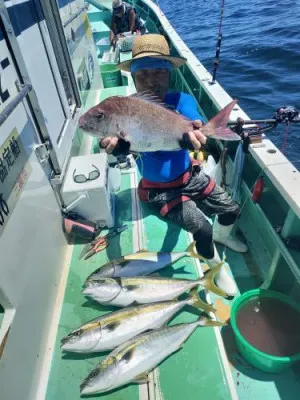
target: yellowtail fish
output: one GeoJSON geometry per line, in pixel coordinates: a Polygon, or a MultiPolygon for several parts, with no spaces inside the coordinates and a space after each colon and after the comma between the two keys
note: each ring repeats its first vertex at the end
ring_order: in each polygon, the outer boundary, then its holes
{"type": "Polygon", "coordinates": [[[220,262],[220,264],[207,272],[203,278],[195,280],[177,279],[158,277],[149,277],[145,276],[126,278],[101,278],[94,280],[87,280],[84,285],[83,294],[102,304],[124,307],[135,304],[144,304],[162,301],[173,300],[185,292],[190,290],[199,285],[223,297],[228,297],[226,293],[220,288],[215,285],[214,279],[221,269],[223,262],[220,262]]]}
{"type": "Polygon", "coordinates": [[[198,327],[213,327],[226,325],[223,323],[201,317],[196,321],[191,323],[179,324],[144,333],[124,343],[114,350],[92,371],[82,383],[80,387],[81,394],[103,393],[125,385],[130,382],[135,383],[144,383],[148,381],[148,373],[152,371],[157,365],[170,355],[180,349],[186,341],[198,327]]]}
{"type": "Polygon", "coordinates": [[[179,301],[171,301],[155,303],[126,308],[104,315],[85,324],[71,333],[61,340],[61,349],[65,351],[83,353],[90,353],[111,350],[128,340],[147,330],[160,328],[170,320],[173,316],[187,305],[193,306],[203,310],[207,313],[216,312],[215,308],[201,300],[195,288],[187,299],[179,301]]]}
{"type": "Polygon", "coordinates": [[[166,267],[180,259],[187,256],[202,259],[204,258],[195,252],[194,247],[194,243],[193,241],[184,252],[173,252],[169,253],[165,252],[149,252],[146,250],[142,250],[130,255],[126,255],[119,259],[111,261],[94,271],[87,279],[87,281],[105,277],[122,277],[145,276],[166,267]]]}
{"type": "MultiPolygon", "coordinates": [[[[184,141],[184,134],[194,130],[194,126],[192,122],[178,113],[173,112],[157,102],[153,96],[146,94],[137,94],[126,97],[118,96],[113,96],[106,99],[96,106],[87,111],[79,120],[79,125],[82,130],[99,138],[103,138],[109,136],[116,136],[124,139],[130,143],[130,147],[132,151],[141,152],[149,152],[162,150],[169,151],[177,150],[183,147],[186,148],[184,141]]],[[[239,136],[227,127],[228,120],[231,112],[237,102],[236,99],[230,103],[208,122],[199,129],[204,135],[215,139],[228,140],[241,140],[239,136]]]]}

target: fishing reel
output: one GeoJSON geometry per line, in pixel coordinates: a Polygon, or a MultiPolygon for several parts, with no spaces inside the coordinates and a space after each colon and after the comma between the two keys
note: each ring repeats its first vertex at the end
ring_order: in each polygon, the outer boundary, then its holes
{"type": "Polygon", "coordinates": [[[300,112],[293,106],[284,106],[277,109],[274,115],[274,119],[275,119],[277,123],[281,123],[288,124],[293,122],[300,121],[300,112]]]}

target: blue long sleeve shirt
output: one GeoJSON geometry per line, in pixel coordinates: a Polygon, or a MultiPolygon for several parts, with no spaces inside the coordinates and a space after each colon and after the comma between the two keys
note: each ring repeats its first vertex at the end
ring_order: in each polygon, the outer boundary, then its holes
{"type": "MultiPolygon", "coordinates": [[[[172,151],[142,152],[136,161],[137,165],[142,177],[152,182],[170,182],[176,179],[187,171],[191,163],[189,154],[189,150],[181,149],[180,150],[172,151]]],[[[164,102],[172,108],[184,116],[192,120],[199,120],[203,121],[203,117],[198,112],[195,100],[191,95],[179,92],[177,93],[167,93],[165,97],[164,102]]]]}

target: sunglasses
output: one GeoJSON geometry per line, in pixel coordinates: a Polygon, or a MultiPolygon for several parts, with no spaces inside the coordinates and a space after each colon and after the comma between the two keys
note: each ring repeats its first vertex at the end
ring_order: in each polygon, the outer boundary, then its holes
{"type": "Polygon", "coordinates": [[[73,177],[74,182],[79,183],[84,183],[88,181],[96,180],[100,175],[100,171],[99,170],[96,166],[92,164],[92,166],[96,169],[92,171],[89,174],[88,178],[84,175],[83,174],[79,174],[75,175],[76,171],[74,168],[73,177]]]}

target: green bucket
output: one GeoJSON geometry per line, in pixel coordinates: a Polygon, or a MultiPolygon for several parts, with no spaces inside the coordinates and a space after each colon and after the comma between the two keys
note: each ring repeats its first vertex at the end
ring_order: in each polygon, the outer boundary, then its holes
{"type": "Polygon", "coordinates": [[[246,303],[256,297],[266,297],[276,299],[281,301],[297,310],[300,318],[300,306],[293,302],[289,297],[278,292],[260,289],[256,289],[244,293],[240,297],[235,300],[231,310],[231,323],[237,346],[241,354],[247,362],[248,362],[253,366],[262,371],[272,373],[280,372],[289,367],[294,363],[300,360],[300,353],[296,354],[292,356],[284,357],[273,356],[260,351],[251,345],[241,334],[237,326],[236,319],[237,314],[240,308],[246,303]]]}
{"type": "Polygon", "coordinates": [[[111,64],[107,63],[109,64],[101,64],[100,66],[100,70],[103,82],[104,89],[105,88],[110,88],[120,86],[122,86],[122,78],[120,70],[116,69],[116,64],[111,64]]]}

